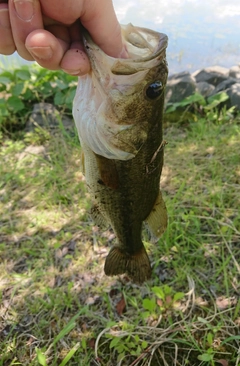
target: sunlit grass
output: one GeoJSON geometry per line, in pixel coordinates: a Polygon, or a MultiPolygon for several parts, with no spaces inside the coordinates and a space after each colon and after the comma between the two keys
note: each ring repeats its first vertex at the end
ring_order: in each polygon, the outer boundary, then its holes
{"type": "Polygon", "coordinates": [[[203,119],[183,125],[171,124],[165,129],[164,136],[168,143],[165,149],[165,162],[161,184],[169,215],[169,224],[166,232],[157,244],[152,244],[144,232],[144,241],[151,258],[153,269],[152,279],[142,286],[133,285],[127,277],[109,278],[104,275],[103,268],[105,257],[114,241],[112,230],[101,230],[94,225],[88,214],[91,204],[83,176],[80,171],[80,147],[76,133],[69,133],[62,128],[56,133],[37,130],[29,134],[2,137],[0,149],[0,327],[0,366],[15,365],[82,365],[171,366],[176,365],[239,366],[240,360],[239,350],[240,304],[239,298],[240,258],[240,168],[239,151],[240,129],[239,116],[224,123],[203,119]]]}

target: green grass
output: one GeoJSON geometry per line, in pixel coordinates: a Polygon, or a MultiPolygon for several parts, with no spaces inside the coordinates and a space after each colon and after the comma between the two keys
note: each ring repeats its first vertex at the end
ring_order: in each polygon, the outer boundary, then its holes
{"type": "Polygon", "coordinates": [[[39,131],[29,134],[2,135],[0,152],[0,366],[17,365],[46,366],[65,365],[144,366],[149,365],[240,366],[240,302],[239,298],[240,260],[240,159],[239,155],[240,123],[239,117],[225,119],[225,113],[220,119],[198,117],[193,121],[166,124],[164,136],[168,143],[165,149],[165,163],[161,183],[169,215],[168,229],[157,244],[150,243],[145,233],[144,240],[153,264],[153,278],[142,286],[133,285],[126,276],[111,278],[105,276],[103,271],[104,259],[114,241],[112,230],[102,231],[94,225],[88,214],[91,203],[80,168],[81,151],[76,133],[67,134],[62,128],[55,134],[39,131]]]}

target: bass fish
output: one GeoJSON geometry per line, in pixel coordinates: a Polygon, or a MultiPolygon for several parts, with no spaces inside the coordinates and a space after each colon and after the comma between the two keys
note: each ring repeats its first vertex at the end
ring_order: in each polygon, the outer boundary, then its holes
{"type": "Polygon", "coordinates": [[[93,201],[92,216],[97,225],[111,225],[117,239],[117,244],[112,247],[106,259],[104,269],[106,275],[117,275],[125,273],[136,283],[141,283],[151,277],[151,264],[143,244],[141,236],[143,222],[146,223],[153,237],[158,239],[167,227],[167,213],[160,189],[160,179],[163,163],[164,144],[162,128],[164,101],[164,90],[166,85],[168,72],[166,57],[167,35],[129,24],[122,27],[122,35],[129,57],[126,59],[114,58],[107,55],[93,42],[87,33],[84,37],[84,43],[91,65],[91,73],[79,78],[78,85],[73,105],[73,114],[79,136],[82,149],[82,169],[85,176],[87,186],[93,201]]]}

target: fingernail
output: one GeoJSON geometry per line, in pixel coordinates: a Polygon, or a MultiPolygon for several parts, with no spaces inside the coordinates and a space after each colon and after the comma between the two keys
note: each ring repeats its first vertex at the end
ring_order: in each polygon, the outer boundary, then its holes
{"type": "Polygon", "coordinates": [[[64,72],[73,76],[77,76],[77,75],[81,74],[81,70],[74,70],[62,69],[64,72]]]}
{"type": "Polygon", "coordinates": [[[50,59],[53,55],[53,51],[52,51],[51,47],[47,46],[48,47],[38,47],[28,48],[28,50],[32,55],[35,58],[42,60],[46,60],[50,59]]]}
{"type": "Polygon", "coordinates": [[[0,26],[4,27],[5,28],[10,28],[10,21],[9,16],[8,9],[1,9],[0,12],[0,26]]]}
{"type": "Polygon", "coordinates": [[[33,17],[34,13],[33,0],[14,0],[15,9],[19,18],[24,21],[30,21],[33,17]]]}

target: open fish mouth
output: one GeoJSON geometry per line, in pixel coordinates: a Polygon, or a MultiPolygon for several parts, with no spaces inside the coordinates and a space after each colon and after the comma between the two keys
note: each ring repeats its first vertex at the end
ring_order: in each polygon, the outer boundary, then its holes
{"type": "Polygon", "coordinates": [[[131,24],[126,25],[122,25],[122,37],[128,53],[128,58],[125,59],[115,58],[107,56],[107,62],[102,62],[102,58],[96,57],[96,52],[99,52],[99,48],[92,40],[87,31],[84,35],[84,44],[91,62],[92,67],[95,72],[107,66],[111,70],[112,74],[119,75],[126,75],[133,74],[140,71],[152,68],[153,67],[164,60],[165,56],[165,51],[168,44],[168,37],[164,33],[160,33],[144,28],[136,27],[131,24]]]}

